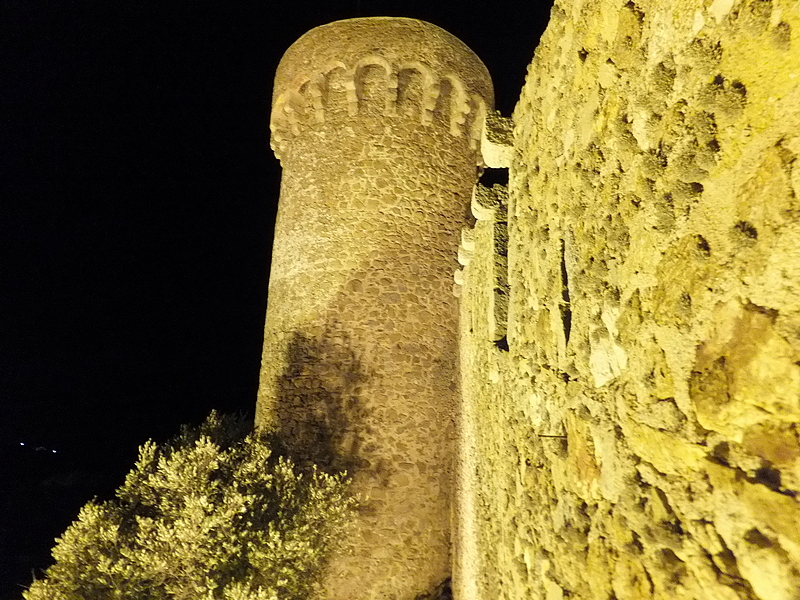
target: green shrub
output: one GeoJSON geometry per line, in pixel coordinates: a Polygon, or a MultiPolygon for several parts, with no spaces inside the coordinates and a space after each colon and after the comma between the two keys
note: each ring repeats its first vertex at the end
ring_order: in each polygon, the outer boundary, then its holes
{"type": "Polygon", "coordinates": [[[140,448],[138,461],[111,502],[91,501],[82,508],[76,521],[58,538],[52,552],[55,562],[23,595],[26,600],[298,600],[307,598],[316,588],[327,556],[344,536],[358,501],[348,493],[348,482],[344,474],[329,475],[310,465],[300,467],[276,450],[280,444],[272,434],[250,433],[241,419],[212,415],[197,429],[183,428],[179,436],[161,448],[150,441],[140,448]]]}

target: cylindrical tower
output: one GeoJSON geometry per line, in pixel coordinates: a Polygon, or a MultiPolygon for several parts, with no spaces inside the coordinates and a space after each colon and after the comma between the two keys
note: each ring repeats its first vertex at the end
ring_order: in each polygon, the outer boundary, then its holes
{"type": "Polygon", "coordinates": [[[332,600],[411,600],[441,584],[450,572],[450,509],[455,455],[454,423],[457,400],[457,309],[452,287],[460,230],[468,216],[470,196],[480,159],[477,147],[484,113],[494,104],[489,73],[474,53],[455,37],[431,24],[412,19],[380,17],[340,21],[310,30],[287,50],[276,73],[271,120],[272,145],[284,168],[274,243],[257,414],[258,426],[277,425],[295,451],[333,469],[346,469],[354,476],[356,489],[370,498],[347,549],[328,567],[325,598],[332,600]]]}

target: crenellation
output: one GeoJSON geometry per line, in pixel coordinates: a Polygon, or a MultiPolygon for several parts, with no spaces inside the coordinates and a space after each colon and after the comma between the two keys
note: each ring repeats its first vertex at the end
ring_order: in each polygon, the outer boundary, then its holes
{"type": "Polygon", "coordinates": [[[270,123],[273,150],[283,157],[292,139],[325,123],[343,104],[348,118],[364,117],[371,112],[365,107],[376,98],[383,97],[381,115],[415,119],[425,126],[445,126],[452,137],[468,136],[471,150],[478,149],[486,113],[486,103],[480,95],[467,93],[465,84],[458,75],[451,72],[440,74],[424,62],[414,61],[396,64],[376,54],[370,54],[360,58],[350,66],[341,61],[332,62],[319,72],[305,75],[297,80],[275,100],[270,123]],[[366,74],[377,67],[385,74],[379,78],[379,90],[374,79],[367,82],[366,74]]]}
{"type": "Polygon", "coordinates": [[[503,117],[496,111],[490,111],[482,121],[483,125],[481,132],[480,146],[483,159],[488,168],[509,168],[512,162],[513,154],[513,119],[503,117]]]}
{"type": "MultiPolygon", "coordinates": [[[[458,260],[464,269],[455,270],[454,279],[457,285],[463,285],[465,281],[465,272],[477,252],[490,258],[486,316],[489,334],[492,341],[500,340],[506,336],[510,288],[508,278],[508,187],[496,184],[489,188],[477,182],[474,187],[471,202],[471,211],[477,222],[473,230],[462,229],[462,240],[458,250],[458,260]],[[476,239],[485,240],[486,247],[477,247],[476,239]]],[[[460,296],[462,290],[454,289],[455,295],[460,296]]]]}
{"type": "Polygon", "coordinates": [[[495,184],[491,188],[477,183],[473,189],[471,201],[471,210],[474,217],[480,221],[501,221],[505,222],[507,218],[508,191],[506,186],[495,184]]]}
{"type": "Polygon", "coordinates": [[[438,112],[442,121],[450,126],[450,134],[456,138],[464,134],[462,127],[466,122],[466,116],[470,111],[469,98],[465,90],[462,82],[458,78],[451,74],[444,74],[439,85],[440,92],[434,112],[438,112]]]}
{"type": "MultiPolygon", "coordinates": [[[[480,142],[483,126],[487,113],[487,107],[485,101],[480,96],[472,94],[470,97],[469,109],[460,114],[456,121],[459,125],[463,125],[469,133],[469,141],[471,150],[480,150],[480,142]],[[468,123],[468,116],[472,117],[468,123]]],[[[482,156],[478,165],[481,166],[484,164],[482,156]]]]}
{"type": "Polygon", "coordinates": [[[396,103],[397,87],[397,76],[388,60],[376,54],[370,54],[359,59],[353,67],[356,93],[356,109],[359,103],[365,103],[375,99],[368,96],[382,98],[382,110],[382,114],[389,115],[393,114],[396,103]],[[381,76],[383,88],[373,85],[375,89],[368,91],[365,86],[366,72],[373,72],[378,69],[382,74],[381,76]]]}

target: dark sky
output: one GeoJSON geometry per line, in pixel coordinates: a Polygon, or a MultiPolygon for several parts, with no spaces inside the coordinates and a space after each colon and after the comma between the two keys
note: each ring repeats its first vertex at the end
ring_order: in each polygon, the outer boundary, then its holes
{"type": "Polygon", "coordinates": [[[381,15],[414,17],[430,21],[458,36],[482,58],[494,78],[499,109],[510,115],[552,3],[532,1],[520,12],[518,2],[498,0],[473,11],[457,1],[369,1],[207,2],[80,0],[3,0],[0,12],[4,32],[0,53],[0,447],[0,599],[18,597],[17,586],[29,582],[31,569],[46,566],[51,543],[92,495],[109,496],[135,460],[137,447],[149,438],[161,441],[176,433],[181,423],[200,422],[211,409],[252,412],[258,376],[272,228],[281,171],[268,146],[268,119],[272,77],[283,51],[308,29],[337,19],[381,15]]]}

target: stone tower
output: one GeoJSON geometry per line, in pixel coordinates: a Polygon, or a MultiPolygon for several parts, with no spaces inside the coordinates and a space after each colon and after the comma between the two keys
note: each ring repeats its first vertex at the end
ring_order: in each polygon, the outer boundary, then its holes
{"type": "Polygon", "coordinates": [[[461,41],[436,26],[412,19],[380,17],[340,21],[310,30],[287,50],[276,73],[271,119],[272,145],[284,169],[276,225],[257,413],[258,426],[275,425],[285,434],[294,452],[334,469],[346,469],[354,476],[356,490],[370,498],[346,551],[335,557],[327,572],[326,600],[411,599],[436,589],[450,574],[450,517],[455,458],[454,425],[457,401],[457,306],[451,289],[460,231],[468,217],[470,195],[481,159],[477,148],[484,114],[493,107],[493,90],[486,67],[461,41]]]}

